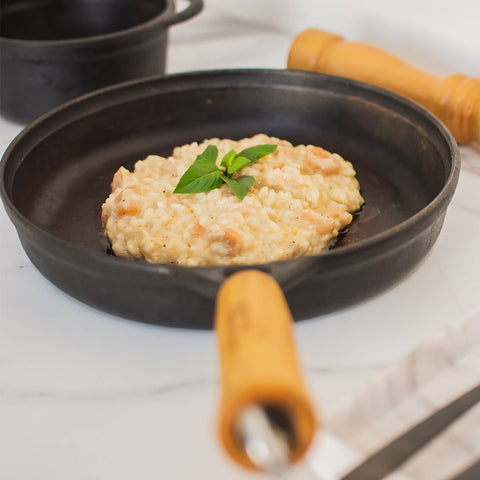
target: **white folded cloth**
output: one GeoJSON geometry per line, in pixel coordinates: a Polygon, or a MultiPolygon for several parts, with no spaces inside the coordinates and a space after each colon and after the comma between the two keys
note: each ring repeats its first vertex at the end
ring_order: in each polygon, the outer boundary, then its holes
{"type": "MultiPolygon", "coordinates": [[[[337,479],[360,463],[373,453],[443,406],[480,384],[480,311],[475,311],[465,320],[450,326],[433,339],[414,350],[360,392],[333,411],[324,420],[324,428],[319,433],[308,459],[311,467],[319,478],[327,480],[337,479]]],[[[412,479],[419,480],[447,480],[480,459],[480,403],[466,413],[401,466],[398,470],[387,476],[388,480],[412,479]]]]}

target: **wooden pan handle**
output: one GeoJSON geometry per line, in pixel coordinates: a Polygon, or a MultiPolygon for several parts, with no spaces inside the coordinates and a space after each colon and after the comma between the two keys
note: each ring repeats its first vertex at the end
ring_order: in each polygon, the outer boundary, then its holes
{"type": "Polygon", "coordinates": [[[316,427],[314,412],[305,387],[297,360],[293,336],[291,315],[281,289],[275,280],[267,274],[254,270],[244,270],[229,277],[223,284],[217,297],[215,317],[215,328],[217,332],[221,371],[221,383],[222,387],[219,420],[219,431],[220,439],[228,454],[239,464],[248,468],[258,468],[246,453],[244,447],[238,437],[237,422],[242,413],[248,406],[255,405],[272,407],[286,416],[292,429],[292,440],[289,446],[289,462],[294,462],[301,458],[311,443],[316,427]]]}
{"type": "Polygon", "coordinates": [[[287,62],[287,68],[315,71],[352,78],[374,84],[406,96],[427,108],[445,123],[459,143],[475,141],[480,142],[480,79],[470,78],[461,74],[454,74],[442,79],[413,67],[387,52],[364,43],[349,42],[340,36],[317,29],[308,29],[299,34],[294,40],[290,49],[287,62]]]}

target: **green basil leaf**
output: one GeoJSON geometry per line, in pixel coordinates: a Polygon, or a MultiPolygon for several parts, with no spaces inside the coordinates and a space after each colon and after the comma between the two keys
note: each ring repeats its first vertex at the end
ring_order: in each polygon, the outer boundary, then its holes
{"type": "Polygon", "coordinates": [[[229,167],[236,156],[236,152],[232,149],[226,154],[224,156],[221,161],[221,166],[228,168],[229,167]]]}
{"type": "Polygon", "coordinates": [[[211,172],[204,175],[195,177],[186,181],[180,186],[180,181],[172,193],[198,193],[207,192],[214,189],[219,188],[223,185],[222,175],[221,170],[216,170],[218,171],[211,172]]]}
{"type": "Polygon", "coordinates": [[[213,163],[215,163],[218,156],[218,149],[216,146],[212,145],[208,145],[203,152],[199,155],[198,155],[196,160],[200,157],[204,158],[208,160],[213,163]]]}
{"type": "Polygon", "coordinates": [[[244,167],[251,164],[250,160],[246,157],[240,156],[236,156],[229,166],[228,164],[227,171],[227,173],[230,175],[244,167]]]}
{"type": "Polygon", "coordinates": [[[278,145],[268,144],[261,144],[263,145],[258,145],[247,148],[243,150],[236,155],[239,157],[244,157],[248,158],[251,164],[263,157],[275,151],[278,145]]]}
{"type": "Polygon", "coordinates": [[[222,179],[227,185],[237,198],[241,201],[247,194],[250,189],[253,185],[255,180],[253,176],[244,176],[234,179],[222,175],[222,179]]]}
{"type": "Polygon", "coordinates": [[[180,179],[173,193],[196,193],[205,192],[220,187],[223,183],[221,176],[222,172],[215,163],[218,153],[217,147],[209,145],[201,154],[197,156],[194,162],[185,172],[180,179]]]}
{"type": "Polygon", "coordinates": [[[231,175],[244,167],[252,164],[259,159],[275,151],[277,145],[264,144],[251,147],[243,150],[237,155],[233,149],[224,155],[221,161],[221,165],[224,169],[220,169],[216,164],[218,153],[217,147],[212,145],[207,146],[203,152],[197,156],[195,160],[182,176],[174,190],[174,193],[197,193],[206,192],[220,187],[225,183],[240,201],[244,198],[254,183],[254,178],[250,176],[243,176],[235,179],[231,179],[231,175]]]}

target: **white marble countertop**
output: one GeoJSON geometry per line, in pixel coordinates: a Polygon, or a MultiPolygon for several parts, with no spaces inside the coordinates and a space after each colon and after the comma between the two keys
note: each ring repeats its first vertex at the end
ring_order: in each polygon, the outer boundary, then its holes
{"type": "MultiPolygon", "coordinates": [[[[215,339],[213,332],[184,331],[151,326],[120,319],[95,310],[67,296],[47,281],[32,265],[22,249],[14,229],[2,206],[0,210],[0,477],[7,479],[83,480],[98,479],[243,479],[251,476],[233,465],[224,455],[216,439],[215,425],[218,388],[218,370],[215,339]]],[[[480,146],[460,147],[463,161],[459,184],[439,238],[428,257],[399,285],[357,306],[295,325],[295,332],[306,378],[319,411],[328,416],[341,403],[388,366],[446,326],[465,318],[480,306],[480,146]]],[[[458,71],[480,77],[480,34],[472,18],[480,18],[479,1],[445,2],[416,1],[419,12],[413,23],[395,11],[374,10],[381,2],[366,1],[364,11],[352,0],[353,13],[338,7],[321,16],[327,2],[294,2],[300,8],[284,29],[278,22],[282,8],[273,19],[266,15],[252,22],[254,12],[266,11],[271,1],[245,2],[246,11],[238,12],[235,2],[207,0],[207,7],[198,18],[171,29],[168,72],[224,67],[284,67],[288,50],[296,32],[316,24],[314,13],[318,14],[318,27],[328,28],[352,39],[371,41],[440,76],[458,71]],[[447,20],[461,27],[438,34],[447,20]]],[[[0,118],[0,151],[4,150],[22,127],[0,118]]],[[[285,9],[288,1],[275,4],[285,9]]],[[[411,2],[400,2],[407,8],[411,2]]]]}

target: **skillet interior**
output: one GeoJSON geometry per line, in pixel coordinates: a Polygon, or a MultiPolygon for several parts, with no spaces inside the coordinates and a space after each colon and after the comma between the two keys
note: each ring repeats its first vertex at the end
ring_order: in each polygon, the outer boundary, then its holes
{"type": "Polygon", "coordinates": [[[26,129],[8,149],[2,162],[2,196],[28,255],[40,271],[55,284],[80,300],[117,315],[154,323],[184,327],[207,328],[211,326],[215,294],[221,281],[238,267],[179,267],[171,265],[152,265],[115,258],[107,253],[108,246],[101,229],[100,206],[108,195],[113,174],[121,165],[131,168],[136,161],[151,153],[168,155],[173,146],[213,136],[239,138],[261,132],[287,139],[293,143],[311,143],[339,153],[354,164],[367,203],[332,251],[325,255],[269,264],[259,267],[274,276],[282,285],[295,319],[303,319],[347,306],[377,293],[403,277],[426,255],[441,229],[446,208],[455,189],[458,173],[458,153],[453,139],[443,126],[422,108],[398,96],[355,81],[313,73],[289,71],[242,70],[198,73],[134,82],[83,97],[42,118],[26,129]]]}

